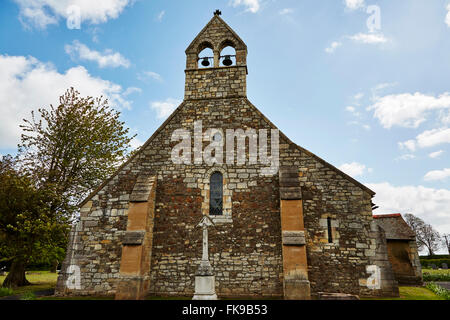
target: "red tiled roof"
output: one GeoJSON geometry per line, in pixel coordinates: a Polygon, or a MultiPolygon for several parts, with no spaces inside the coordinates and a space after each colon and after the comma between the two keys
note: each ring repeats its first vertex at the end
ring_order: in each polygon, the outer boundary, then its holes
{"type": "Polygon", "coordinates": [[[389,214],[377,215],[373,215],[373,218],[377,219],[382,218],[387,218],[398,217],[400,216],[401,218],[401,214],[399,213],[395,214],[389,214]]]}
{"type": "Polygon", "coordinates": [[[373,216],[377,224],[384,230],[386,235],[386,239],[395,240],[415,240],[415,233],[404,220],[401,214],[387,214],[383,215],[375,215],[373,216]]]}

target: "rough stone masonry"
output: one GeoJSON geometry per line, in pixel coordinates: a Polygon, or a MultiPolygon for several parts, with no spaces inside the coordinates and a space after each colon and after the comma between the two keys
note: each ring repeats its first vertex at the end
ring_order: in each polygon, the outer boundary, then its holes
{"type": "Polygon", "coordinates": [[[398,288],[387,256],[386,241],[381,230],[373,223],[371,202],[374,192],[315,155],[290,141],[283,133],[279,135],[280,173],[270,176],[260,175],[263,164],[174,164],[170,154],[178,142],[171,140],[173,132],[178,129],[193,131],[194,122],[202,121],[203,128],[238,129],[272,130],[277,128],[247,99],[247,46],[219,15],[215,15],[185,51],[187,56],[185,95],[184,101],[134,156],[82,203],[80,223],[73,228],[67,255],[57,285],[57,295],[109,295],[121,299],[142,299],[145,295],[164,296],[193,296],[195,274],[201,259],[202,235],[196,225],[203,215],[209,215],[212,204],[211,176],[218,172],[222,177],[222,215],[211,216],[216,225],[209,230],[210,261],[216,277],[216,292],[219,297],[283,297],[287,299],[313,299],[336,293],[363,296],[398,295],[398,288]],[[199,68],[199,54],[205,47],[214,51],[214,64],[207,68],[199,68]],[[233,47],[236,54],[233,66],[221,66],[221,52],[226,47],[233,47]],[[79,276],[79,287],[69,285],[73,276],[79,276]]]}

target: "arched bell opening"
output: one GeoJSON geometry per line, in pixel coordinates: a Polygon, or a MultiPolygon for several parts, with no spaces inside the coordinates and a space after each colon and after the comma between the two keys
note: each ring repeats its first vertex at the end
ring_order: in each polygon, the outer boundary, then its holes
{"type": "Polygon", "coordinates": [[[214,54],[213,47],[210,43],[206,42],[202,43],[199,47],[198,54],[198,68],[209,68],[214,66],[214,54]]]}
{"type": "Polygon", "coordinates": [[[226,46],[221,50],[220,57],[220,66],[223,67],[235,66],[236,64],[236,51],[234,47],[229,45],[227,46],[226,46]]]}

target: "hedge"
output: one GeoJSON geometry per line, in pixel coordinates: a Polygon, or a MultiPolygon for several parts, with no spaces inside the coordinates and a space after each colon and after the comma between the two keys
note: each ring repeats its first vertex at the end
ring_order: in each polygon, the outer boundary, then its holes
{"type": "Polygon", "coordinates": [[[432,263],[433,264],[437,266],[439,268],[441,268],[443,263],[446,263],[449,268],[450,266],[450,258],[432,259],[428,259],[420,258],[420,261],[423,268],[431,268],[432,263]]]}

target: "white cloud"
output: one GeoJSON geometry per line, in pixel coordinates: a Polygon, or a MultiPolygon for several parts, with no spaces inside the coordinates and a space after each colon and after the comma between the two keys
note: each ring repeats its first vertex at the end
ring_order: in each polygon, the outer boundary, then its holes
{"type": "Polygon", "coordinates": [[[411,128],[416,128],[427,119],[427,115],[430,111],[450,108],[450,94],[447,92],[436,97],[430,95],[426,95],[418,92],[413,94],[409,93],[389,95],[382,97],[374,97],[374,104],[368,107],[368,110],[374,110],[374,117],[379,120],[383,127],[388,128],[396,126],[411,128]]]}
{"type": "Polygon", "coordinates": [[[417,139],[417,144],[422,148],[431,147],[442,144],[449,143],[450,143],[450,128],[442,128],[438,129],[435,129],[426,131],[421,134],[417,136],[416,141],[417,139]]]}
{"type": "Polygon", "coordinates": [[[159,101],[151,102],[150,106],[153,109],[157,112],[157,117],[160,119],[166,118],[180,105],[181,101],[176,99],[169,98],[164,101],[159,101]]]}
{"type": "Polygon", "coordinates": [[[385,43],[389,40],[382,34],[370,33],[359,33],[352,36],[348,36],[348,38],[356,42],[368,44],[376,44],[385,43]]]}
{"type": "Polygon", "coordinates": [[[111,67],[115,68],[118,67],[123,67],[127,68],[130,66],[130,62],[119,53],[113,53],[111,49],[106,50],[103,54],[97,51],[90,49],[85,45],[74,39],[72,45],[66,45],[65,48],[66,53],[70,55],[73,59],[77,59],[91,61],[96,62],[100,68],[111,67]]]}
{"type": "Polygon", "coordinates": [[[291,14],[295,11],[293,9],[289,8],[285,8],[279,11],[280,16],[281,15],[286,15],[291,14]]]}
{"type": "Polygon", "coordinates": [[[149,78],[155,80],[159,82],[162,82],[163,80],[162,76],[159,74],[155,72],[151,71],[145,71],[138,74],[138,79],[142,81],[144,81],[149,78]]]}
{"type": "Polygon", "coordinates": [[[441,128],[437,129],[428,130],[418,135],[415,140],[409,140],[405,142],[400,142],[398,146],[402,149],[407,149],[413,152],[417,150],[417,148],[427,148],[432,147],[443,144],[450,143],[450,128],[441,128]]]}
{"type": "Polygon", "coordinates": [[[396,82],[392,83],[381,83],[377,85],[371,89],[373,98],[375,100],[380,97],[378,97],[379,92],[387,88],[396,86],[399,83],[395,83],[396,82]]]}
{"type": "Polygon", "coordinates": [[[240,6],[242,5],[247,7],[246,11],[248,11],[254,13],[258,12],[260,8],[260,1],[258,0],[231,0],[231,5],[234,7],[240,6]]]}
{"type": "Polygon", "coordinates": [[[339,169],[340,170],[352,177],[356,177],[364,175],[366,171],[366,169],[369,173],[373,172],[373,168],[366,168],[366,166],[362,164],[355,162],[351,163],[347,163],[340,166],[339,169]]]}
{"type": "Polygon", "coordinates": [[[127,96],[135,93],[141,93],[143,89],[135,87],[130,87],[128,88],[127,88],[123,94],[123,96],[127,96]]]}
{"type": "Polygon", "coordinates": [[[364,93],[360,93],[356,94],[353,98],[354,99],[357,101],[363,98],[364,97],[364,93]]]}
{"type": "Polygon", "coordinates": [[[444,152],[443,150],[439,150],[439,151],[431,153],[429,155],[430,158],[435,159],[439,158],[444,152]]]}
{"type": "Polygon", "coordinates": [[[365,6],[365,1],[363,0],[344,0],[344,2],[347,8],[351,10],[354,10],[362,8],[365,6]]]}
{"type": "Polygon", "coordinates": [[[124,98],[121,86],[106,80],[91,76],[85,68],[80,66],[69,69],[64,73],[59,73],[53,65],[47,63],[43,63],[32,57],[0,55],[0,104],[1,108],[0,127],[0,148],[14,148],[20,140],[21,131],[19,126],[24,118],[30,118],[30,112],[39,108],[46,107],[50,104],[57,105],[59,96],[72,86],[84,96],[91,96],[96,97],[102,95],[109,98],[110,106],[122,108],[131,108],[131,103],[124,98]]]}
{"type": "Polygon", "coordinates": [[[130,145],[133,150],[135,150],[141,147],[144,143],[145,142],[143,142],[137,137],[135,137],[135,138],[131,140],[130,145]]]}
{"type": "Polygon", "coordinates": [[[355,113],[356,112],[356,108],[352,106],[348,106],[344,109],[347,111],[351,113],[355,113]]]}
{"type": "Polygon", "coordinates": [[[108,20],[117,18],[123,11],[125,7],[134,2],[134,0],[116,0],[98,1],[76,0],[13,0],[18,4],[20,11],[20,20],[27,26],[31,25],[44,30],[49,24],[57,24],[60,18],[66,19],[71,15],[69,8],[73,6],[79,7],[81,22],[86,22],[92,24],[98,24],[107,22],[108,20]]]}
{"type": "Polygon", "coordinates": [[[411,213],[421,218],[428,223],[432,224],[439,232],[450,232],[450,212],[448,208],[450,208],[450,190],[440,189],[426,188],[422,186],[405,186],[397,187],[386,182],[375,184],[367,184],[365,185],[377,193],[374,199],[374,203],[380,207],[377,211],[379,213],[411,213]]]}
{"type": "Polygon", "coordinates": [[[450,4],[448,4],[446,8],[447,12],[446,19],[445,17],[445,22],[449,28],[450,26],[450,4]]]}
{"type": "Polygon", "coordinates": [[[445,180],[450,177],[450,168],[445,168],[447,169],[431,171],[426,174],[424,178],[425,181],[440,181],[445,180]]]}
{"type": "Polygon", "coordinates": [[[443,111],[442,110],[440,117],[440,121],[444,124],[450,124],[450,111],[446,113],[443,111]]]}
{"type": "Polygon", "coordinates": [[[343,45],[341,44],[343,43],[335,41],[331,43],[330,47],[326,48],[325,51],[326,52],[330,54],[334,53],[337,48],[343,45]]]}
{"type": "Polygon", "coordinates": [[[405,154],[395,159],[397,161],[403,160],[404,161],[411,160],[416,158],[416,156],[412,154],[405,154]]]}
{"type": "Polygon", "coordinates": [[[164,10],[160,12],[157,17],[157,21],[161,22],[163,19],[165,15],[165,11],[164,10]]]}
{"type": "MultiPolygon", "coordinates": [[[[356,107],[352,106],[347,106],[345,109],[346,111],[350,113],[354,116],[358,118],[362,117],[361,116],[361,113],[358,111],[356,107]]],[[[360,124],[358,123],[351,123],[354,124],[360,124]]]]}
{"type": "Polygon", "coordinates": [[[410,140],[403,142],[398,142],[400,149],[406,149],[413,152],[416,151],[416,144],[415,140],[410,140]]]}

